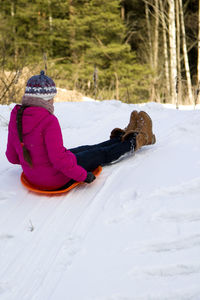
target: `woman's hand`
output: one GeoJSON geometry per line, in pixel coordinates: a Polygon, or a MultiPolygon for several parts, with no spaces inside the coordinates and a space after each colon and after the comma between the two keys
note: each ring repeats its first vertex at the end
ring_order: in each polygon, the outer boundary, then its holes
{"type": "Polygon", "coordinates": [[[93,182],[96,178],[94,174],[92,172],[88,172],[87,175],[86,180],[85,178],[84,182],[89,183],[93,182]]]}

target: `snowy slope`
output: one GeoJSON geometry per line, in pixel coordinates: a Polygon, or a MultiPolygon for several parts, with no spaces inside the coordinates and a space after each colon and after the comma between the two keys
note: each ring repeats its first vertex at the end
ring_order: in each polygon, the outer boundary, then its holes
{"type": "Polygon", "coordinates": [[[29,192],[22,187],[19,180],[21,169],[8,163],[4,154],[6,148],[7,128],[10,112],[13,106],[0,106],[0,133],[1,137],[0,158],[0,300],[165,300],[200,300],[200,121],[200,109],[176,110],[171,106],[150,103],[142,105],[130,105],[115,101],[91,102],[74,103],[55,103],[55,113],[61,124],[65,146],[69,148],[80,145],[97,143],[106,140],[114,127],[126,127],[130,113],[134,109],[147,111],[152,118],[157,141],[155,145],[144,147],[136,153],[129,154],[120,161],[104,168],[102,173],[93,184],[81,186],[65,195],[54,197],[38,196],[29,192]]]}

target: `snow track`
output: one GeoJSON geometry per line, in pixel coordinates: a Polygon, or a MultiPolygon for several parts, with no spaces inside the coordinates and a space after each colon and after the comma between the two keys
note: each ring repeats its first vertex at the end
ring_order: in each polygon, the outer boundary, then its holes
{"type": "Polygon", "coordinates": [[[126,155],[119,161],[103,168],[103,172],[92,185],[83,184],[65,195],[51,197],[39,196],[29,192],[21,186],[19,179],[21,171],[19,167],[10,165],[4,156],[7,134],[5,125],[11,109],[3,107],[1,114],[4,120],[0,127],[1,134],[4,142],[1,150],[0,179],[0,300],[136,300],[200,300],[200,164],[199,111],[188,111],[169,109],[165,106],[153,103],[142,105],[129,105],[116,101],[105,101],[101,102],[75,103],[56,103],[56,114],[60,119],[67,148],[100,142],[108,138],[110,130],[117,126],[125,127],[132,109],[144,110],[152,116],[157,141],[155,145],[144,147],[136,153],[126,155]]]}

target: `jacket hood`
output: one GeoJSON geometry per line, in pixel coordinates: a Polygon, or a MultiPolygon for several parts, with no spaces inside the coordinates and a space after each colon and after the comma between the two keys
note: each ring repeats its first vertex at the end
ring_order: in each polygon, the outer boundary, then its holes
{"type": "MultiPolygon", "coordinates": [[[[24,110],[22,120],[22,126],[23,134],[25,134],[30,133],[33,129],[39,125],[41,121],[45,119],[47,116],[51,115],[45,108],[41,107],[28,107],[24,110]]],[[[12,116],[16,121],[17,113],[18,109],[22,106],[20,105],[16,105],[12,112],[13,116],[12,116]]]]}

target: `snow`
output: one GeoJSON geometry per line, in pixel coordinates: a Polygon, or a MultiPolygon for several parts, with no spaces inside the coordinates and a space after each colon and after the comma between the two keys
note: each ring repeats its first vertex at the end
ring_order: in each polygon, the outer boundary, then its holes
{"type": "Polygon", "coordinates": [[[68,148],[101,142],[109,138],[110,131],[115,127],[125,128],[132,110],[145,110],[153,119],[153,129],[158,142],[151,146],[146,146],[134,153],[130,153],[111,165],[104,167],[100,176],[90,185],[85,184],[64,195],[51,197],[37,195],[27,191],[20,183],[21,168],[10,164],[6,159],[5,154],[7,139],[7,128],[10,112],[14,105],[0,107],[0,133],[1,137],[0,158],[0,300],[150,300],[200,300],[200,294],[200,134],[200,116],[199,107],[181,107],[178,111],[172,105],[153,103],[134,105],[112,100],[112,101],[94,101],[55,103],[55,114],[59,119],[63,134],[64,144],[68,148]]]}

